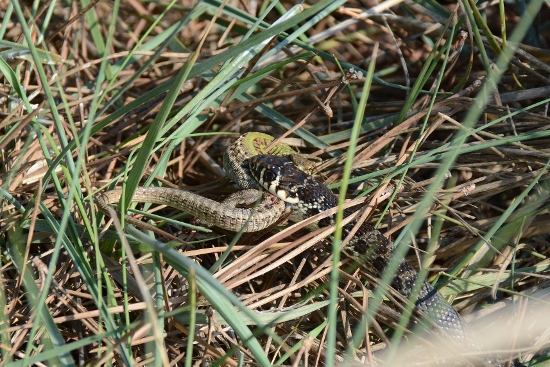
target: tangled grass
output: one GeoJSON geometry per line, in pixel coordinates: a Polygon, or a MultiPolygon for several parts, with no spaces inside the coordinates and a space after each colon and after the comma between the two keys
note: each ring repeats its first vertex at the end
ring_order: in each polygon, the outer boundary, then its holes
{"type": "MultiPolygon", "coordinates": [[[[402,348],[422,344],[406,331],[417,323],[401,315],[411,304],[389,291],[379,298],[375,280],[363,271],[348,274],[343,257],[338,281],[330,275],[336,261],[330,255],[331,241],[315,237],[300,225],[290,227],[286,221],[266,232],[242,235],[193,226],[192,219],[167,208],[143,207],[135,216],[145,215],[180,242],[131,229],[118,230],[94,206],[93,195],[122,184],[130,193],[139,185],[184,186],[218,200],[234,191],[219,165],[225,147],[244,131],[266,131],[322,162],[317,166],[318,178],[361,204],[364,214],[441,292],[483,335],[485,352],[519,359],[531,366],[546,366],[550,357],[548,341],[549,231],[548,195],[550,71],[548,8],[547,2],[399,1],[317,1],[293,7],[294,3],[191,1],[177,2],[1,2],[0,51],[1,94],[0,255],[0,366],[53,365],[331,365],[351,362],[423,365],[449,357],[431,352],[427,361],[402,348]],[[342,82],[343,73],[352,68],[366,79],[342,82]]],[[[477,351],[461,351],[458,364],[477,351]]]]}

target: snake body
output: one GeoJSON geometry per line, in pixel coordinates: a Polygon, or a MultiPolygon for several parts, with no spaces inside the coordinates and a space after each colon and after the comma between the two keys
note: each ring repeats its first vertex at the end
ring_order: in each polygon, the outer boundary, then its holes
{"type": "MultiPolygon", "coordinates": [[[[297,219],[305,219],[337,206],[338,198],[326,186],[295,167],[286,157],[267,155],[258,155],[251,158],[249,164],[251,173],[260,184],[272,194],[290,204],[294,213],[298,215],[297,219]]],[[[395,251],[395,246],[377,230],[367,223],[363,223],[342,251],[374,275],[380,277],[386,271],[395,251]]],[[[456,340],[465,340],[467,335],[465,323],[461,317],[445,299],[428,282],[423,281],[415,306],[416,313],[421,312],[429,316],[440,328],[447,335],[451,336],[456,340]]],[[[410,298],[417,277],[417,271],[403,258],[390,285],[404,297],[410,298]]],[[[321,220],[317,223],[318,227],[335,226],[334,218],[330,216],[321,220]]],[[[343,237],[347,236],[355,225],[355,220],[342,227],[343,237]]],[[[346,209],[343,216],[348,216],[353,214],[352,210],[346,209]]]]}
{"type": "MultiPolygon", "coordinates": [[[[280,143],[268,151],[266,149],[275,139],[269,135],[255,132],[243,135],[228,148],[224,156],[224,167],[227,174],[240,188],[247,189],[230,198],[228,203],[220,203],[185,190],[160,187],[138,187],[133,196],[132,201],[167,205],[184,211],[218,227],[233,231],[255,232],[266,228],[276,222],[290,206],[294,212],[291,218],[295,221],[308,218],[336,206],[339,200],[327,187],[296,167],[291,160],[297,153],[288,145],[280,143]],[[258,205],[251,209],[235,207],[239,203],[251,204],[259,198],[258,187],[263,186],[270,194],[265,194],[258,205]]],[[[380,276],[384,273],[395,251],[393,244],[369,224],[363,223],[343,251],[375,275],[380,276]]],[[[458,338],[465,338],[465,324],[461,317],[429,283],[423,281],[415,309],[428,315],[448,334],[458,338]]],[[[399,264],[398,270],[391,284],[393,288],[406,297],[410,296],[418,274],[404,258],[399,264]]],[[[97,195],[95,199],[100,209],[109,215],[109,204],[117,203],[122,195],[122,190],[116,189],[97,195]]],[[[332,216],[318,221],[317,226],[322,227],[334,225],[332,216]]],[[[126,215],[125,220],[132,224],[143,227],[144,223],[126,215]]],[[[343,236],[347,235],[355,225],[353,221],[343,227],[343,236]]],[[[352,211],[346,210],[343,214],[350,215],[352,211]]]]}
{"type": "MultiPolygon", "coordinates": [[[[251,208],[240,208],[235,206],[239,204],[252,204],[259,199],[259,192],[255,190],[249,190],[241,191],[229,198],[229,202],[220,203],[188,191],[177,189],[161,187],[137,187],[131,201],[167,205],[195,216],[207,223],[231,231],[256,232],[264,229],[275,223],[285,211],[285,203],[270,195],[264,195],[258,205],[251,208]]],[[[96,203],[104,213],[109,214],[109,204],[118,203],[122,195],[122,189],[116,189],[95,196],[96,203]]],[[[124,219],[129,223],[144,228],[144,223],[127,215],[124,219]]]]}
{"type": "MultiPolygon", "coordinates": [[[[165,205],[181,210],[200,219],[204,222],[231,231],[256,232],[264,229],[272,225],[282,216],[286,209],[286,203],[269,194],[263,195],[257,190],[258,184],[250,174],[248,167],[248,159],[257,154],[267,153],[283,156],[292,157],[298,153],[285,143],[279,143],[267,151],[267,147],[275,140],[271,135],[255,132],[243,135],[228,148],[224,156],[224,168],[227,174],[243,191],[237,192],[221,203],[204,197],[186,190],[161,187],[138,187],[134,193],[131,202],[151,203],[165,205]],[[240,205],[251,205],[257,202],[261,196],[259,203],[251,208],[236,207],[240,205]]],[[[111,216],[109,204],[114,204],[119,202],[123,194],[121,188],[97,194],[94,198],[98,206],[103,213],[111,216]]],[[[153,230],[151,226],[129,216],[125,216],[125,221],[136,226],[153,230]]]]}
{"type": "MultiPolygon", "coordinates": [[[[270,135],[255,132],[243,135],[228,148],[224,156],[224,165],[226,172],[231,179],[254,199],[250,203],[259,198],[257,188],[262,187],[271,194],[264,194],[260,203],[251,209],[236,208],[236,204],[247,200],[232,197],[227,203],[220,203],[184,190],[153,187],[148,188],[140,187],[136,191],[131,201],[164,204],[182,210],[216,226],[233,231],[258,231],[271,225],[278,220],[287,209],[293,209],[293,214],[290,218],[295,221],[305,219],[337,206],[339,201],[330,189],[295,166],[296,152],[286,144],[278,143],[270,150],[265,149],[275,140],[270,135]]],[[[414,312],[419,315],[426,315],[437,325],[436,330],[439,334],[449,336],[463,347],[480,350],[467,330],[466,323],[451,305],[427,281],[422,281],[419,293],[414,306],[414,312]]],[[[395,251],[395,246],[377,230],[367,223],[362,223],[342,251],[373,275],[381,277],[386,271],[395,251]]],[[[401,260],[390,285],[403,296],[409,298],[417,281],[418,273],[405,259],[401,260]]],[[[122,194],[121,190],[114,190],[95,196],[96,201],[102,211],[109,213],[108,205],[119,201],[122,194]]],[[[335,226],[335,221],[333,215],[316,222],[317,227],[335,226]]],[[[357,221],[352,221],[342,227],[344,238],[350,234],[357,221]]],[[[141,225],[140,221],[126,217],[131,224],[141,225]]],[[[348,216],[354,214],[347,208],[343,215],[348,216]]],[[[484,361],[494,366],[499,364],[490,360],[484,361]]]]}

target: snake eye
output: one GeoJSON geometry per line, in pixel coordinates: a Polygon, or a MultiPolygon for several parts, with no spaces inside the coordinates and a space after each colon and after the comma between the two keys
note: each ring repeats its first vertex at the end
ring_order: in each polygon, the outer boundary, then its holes
{"type": "Polygon", "coordinates": [[[264,173],[264,182],[271,182],[275,180],[277,176],[276,175],[273,171],[272,171],[269,170],[264,173]]]}

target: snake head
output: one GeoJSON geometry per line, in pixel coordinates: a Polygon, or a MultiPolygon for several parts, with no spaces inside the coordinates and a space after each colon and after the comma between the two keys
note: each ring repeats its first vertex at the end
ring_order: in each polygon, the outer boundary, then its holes
{"type": "Polygon", "coordinates": [[[300,200],[301,193],[304,187],[304,183],[308,182],[309,176],[295,167],[293,163],[287,158],[281,156],[265,155],[256,155],[249,159],[250,172],[262,187],[280,199],[290,204],[297,204],[300,200]]]}

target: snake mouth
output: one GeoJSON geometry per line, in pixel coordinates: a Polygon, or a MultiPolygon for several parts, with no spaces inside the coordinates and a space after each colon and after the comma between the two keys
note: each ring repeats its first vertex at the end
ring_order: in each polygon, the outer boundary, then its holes
{"type": "Polygon", "coordinates": [[[265,155],[257,155],[249,158],[249,167],[252,177],[266,190],[280,199],[290,204],[297,204],[300,200],[296,191],[294,182],[284,179],[287,177],[293,177],[296,175],[288,175],[289,171],[297,171],[303,173],[296,168],[289,159],[281,156],[265,155]]]}

